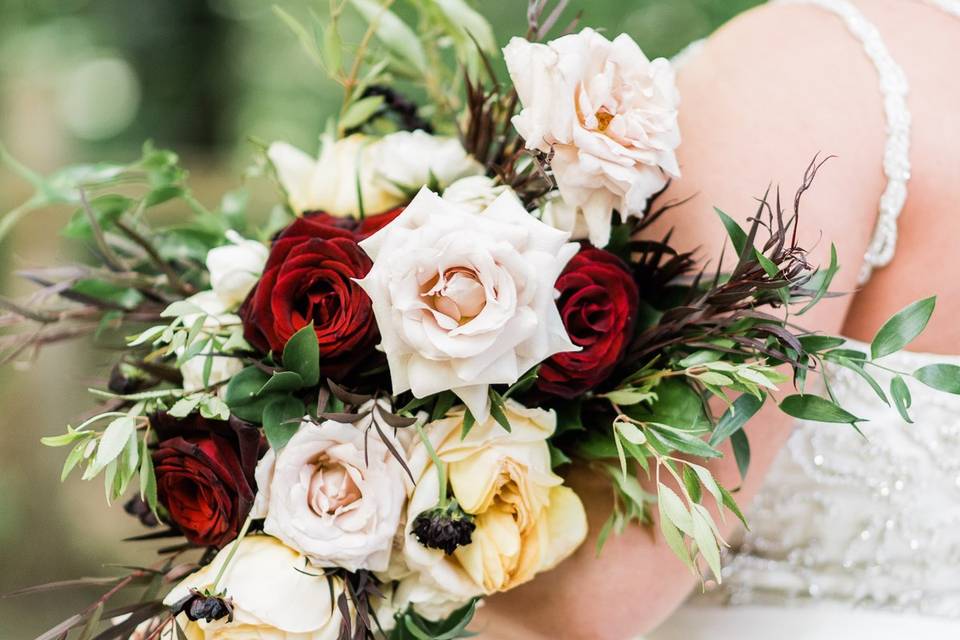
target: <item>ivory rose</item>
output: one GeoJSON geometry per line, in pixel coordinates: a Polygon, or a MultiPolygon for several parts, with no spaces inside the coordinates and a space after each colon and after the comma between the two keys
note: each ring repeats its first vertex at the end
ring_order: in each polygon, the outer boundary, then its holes
{"type": "Polygon", "coordinates": [[[629,35],[621,34],[613,42],[589,28],[542,45],[514,37],[504,49],[504,58],[524,109],[512,121],[529,149],[553,153],[551,166],[564,201],[582,210],[593,245],[603,248],[609,240],[612,212],[616,208],[623,217],[642,215],[649,197],[664,187],[668,178],[680,176],[675,151],[680,141],[677,119],[678,94],[670,62],[662,58],[649,61],[629,35]]]}
{"type": "Polygon", "coordinates": [[[483,175],[477,175],[462,178],[454,182],[443,191],[442,198],[446,201],[472,213],[480,213],[496,200],[496,198],[506,191],[511,190],[509,186],[497,184],[491,177],[483,175]]]}
{"type": "Polygon", "coordinates": [[[554,282],[578,246],[567,242],[568,235],[535,220],[511,192],[503,193],[479,215],[457,207],[424,188],[394,221],[360,244],[375,262],[370,272],[359,284],[370,295],[396,395],[409,389],[418,398],[450,389],[459,396],[478,420],[483,421],[489,416],[488,384],[513,384],[527,370],[554,354],[578,349],[569,340],[554,302],[554,282]]]}
{"type": "Polygon", "coordinates": [[[272,144],[268,150],[268,155],[288,196],[290,205],[298,215],[311,211],[322,211],[338,217],[357,216],[360,210],[357,198],[358,184],[362,194],[363,208],[366,216],[381,213],[408,202],[410,193],[435,181],[440,188],[463,176],[482,173],[483,169],[463,148],[457,139],[431,135],[419,130],[413,132],[401,131],[379,138],[356,134],[337,140],[330,136],[324,137],[320,157],[316,159],[288,144],[280,142],[272,144]]]}
{"type": "MultiPolygon", "coordinates": [[[[367,432],[365,428],[328,420],[319,425],[306,421],[279,453],[271,449],[259,463],[255,475],[259,491],[253,509],[254,517],[264,517],[264,531],[305,554],[319,566],[339,566],[352,571],[363,569],[382,571],[388,567],[394,536],[398,530],[405,500],[404,470],[375,431],[367,432]]],[[[402,451],[402,446],[394,440],[395,450],[402,451]]]]}
{"type": "Polygon", "coordinates": [[[262,243],[244,238],[232,230],[226,234],[229,244],[214,248],[209,251],[206,258],[206,265],[210,275],[211,288],[227,309],[234,309],[240,305],[259,279],[269,254],[267,247],[262,243]]]}
{"type": "MultiPolygon", "coordinates": [[[[219,586],[231,600],[234,614],[232,623],[225,618],[211,622],[188,620],[184,613],[177,619],[189,640],[336,640],[340,630],[342,617],[331,598],[331,584],[335,597],[344,590],[340,578],[325,578],[308,569],[303,556],[270,536],[250,536],[241,541],[238,549],[219,586]]],[[[169,606],[189,595],[191,587],[202,590],[210,588],[232,547],[233,543],[218,553],[212,562],[187,577],[166,596],[164,603],[169,606]]]]}
{"type": "Polygon", "coordinates": [[[426,590],[423,600],[435,600],[429,593],[430,587],[445,593],[447,599],[461,604],[472,597],[508,590],[532,579],[537,573],[555,567],[584,541],[588,529],[584,507],[575,493],[551,470],[550,456],[546,439],[555,431],[556,419],[554,412],[527,408],[509,399],[504,408],[512,429],[509,433],[492,419],[476,423],[462,441],[463,411],[456,412],[423,427],[442,462],[446,463],[452,495],[464,511],[475,516],[471,543],[457,548],[451,556],[420,544],[411,530],[416,515],[435,506],[438,498],[438,473],[423,444],[415,445],[411,455],[411,467],[417,480],[408,504],[404,560],[414,574],[407,579],[421,582],[398,587],[398,594],[413,600],[426,590]]]}

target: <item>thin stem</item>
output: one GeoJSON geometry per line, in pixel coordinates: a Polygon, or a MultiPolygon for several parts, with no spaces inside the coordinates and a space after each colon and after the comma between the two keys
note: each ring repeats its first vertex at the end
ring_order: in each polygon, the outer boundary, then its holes
{"type": "Polygon", "coordinates": [[[161,257],[154,246],[144,237],[121,220],[117,220],[115,224],[119,230],[123,232],[128,238],[143,249],[154,263],[161,269],[166,276],[169,284],[182,294],[188,296],[195,292],[192,287],[182,282],[175,270],[161,257]]]}
{"type": "Polygon", "coordinates": [[[418,422],[415,427],[420,438],[427,450],[428,454],[438,471],[439,495],[439,508],[446,508],[448,500],[447,491],[447,478],[446,469],[421,426],[418,422]]]}
{"type": "Polygon", "coordinates": [[[218,572],[213,584],[213,594],[219,593],[221,580],[222,580],[226,571],[229,567],[242,541],[245,537],[248,531],[252,521],[252,516],[249,514],[237,537],[233,543],[225,561],[218,572]]]}

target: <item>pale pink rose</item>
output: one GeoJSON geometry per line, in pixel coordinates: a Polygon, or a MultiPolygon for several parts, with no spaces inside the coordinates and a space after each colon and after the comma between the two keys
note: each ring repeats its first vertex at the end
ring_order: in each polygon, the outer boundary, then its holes
{"type": "Polygon", "coordinates": [[[612,211],[617,209],[623,217],[641,215],[650,196],[664,187],[668,178],[680,176],[675,151],[680,141],[677,119],[678,94],[672,69],[667,59],[648,60],[636,43],[624,33],[611,42],[591,29],[565,36],[543,45],[514,37],[503,51],[508,69],[524,108],[512,121],[530,149],[554,153],[551,165],[565,203],[581,209],[593,244],[602,247],[609,241],[612,211]]]}
{"type": "MultiPolygon", "coordinates": [[[[404,472],[399,462],[390,452],[375,430],[367,433],[365,428],[328,420],[319,425],[305,422],[279,453],[271,449],[259,463],[256,472],[258,493],[253,510],[254,517],[265,517],[264,530],[307,556],[318,566],[339,566],[352,571],[363,569],[382,571],[388,567],[393,540],[398,529],[405,501],[404,472]]],[[[403,446],[394,440],[395,449],[402,452],[403,446]]]]}
{"type": "Polygon", "coordinates": [[[577,245],[567,242],[568,234],[549,227],[530,215],[512,192],[505,192],[479,214],[455,205],[424,188],[393,222],[360,244],[375,262],[368,276],[358,283],[370,295],[396,395],[410,389],[417,398],[449,390],[458,395],[480,422],[489,415],[488,384],[511,384],[529,369],[554,354],[578,349],[569,339],[554,301],[554,284],[563,267],[577,251],[577,245]]]}

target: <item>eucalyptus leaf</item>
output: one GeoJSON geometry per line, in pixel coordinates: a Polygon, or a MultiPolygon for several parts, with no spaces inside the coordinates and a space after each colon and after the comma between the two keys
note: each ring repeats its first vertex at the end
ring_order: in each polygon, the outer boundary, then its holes
{"type": "Polygon", "coordinates": [[[922,367],[914,372],[914,377],[926,386],[945,392],[953,394],[960,394],[960,366],[951,364],[935,364],[922,367]]]}
{"type": "Polygon", "coordinates": [[[421,40],[414,31],[395,14],[374,0],[351,0],[352,4],[370,25],[374,26],[377,38],[391,51],[410,64],[422,75],[427,72],[427,59],[421,40]]]}
{"type": "Polygon", "coordinates": [[[909,388],[902,376],[897,375],[890,381],[890,394],[894,401],[894,405],[901,416],[907,423],[912,423],[908,410],[912,404],[912,400],[909,388]]]}
{"type": "Polygon", "coordinates": [[[298,430],[300,426],[299,418],[303,417],[307,411],[305,405],[301,400],[291,397],[279,397],[274,399],[266,405],[263,411],[263,424],[264,432],[271,447],[276,451],[282,449],[298,430]]]}
{"type": "Polygon", "coordinates": [[[780,409],[786,414],[799,419],[829,423],[845,423],[854,425],[859,422],[864,420],[850,413],[832,401],[822,397],[814,395],[795,394],[784,398],[780,405],[780,409]]]}
{"type": "Polygon", "coordinates": [[[936,302],[936,297],[930,297],[911,304],[896,314],[887,321],[876,334],[871,344],[871,356],[876,359],[899,351],[905,347],[924,330],[934,310],[936,302]]]}
{"type": "Polygon", "coordinates": [[[283,364],[285,368],[300,375],[305,387],[311,387],[318,384],[320,375],[319,366],[319,346],[312,321],[311,323],[297,331],[287,342],[283,350],[283,364]]]}

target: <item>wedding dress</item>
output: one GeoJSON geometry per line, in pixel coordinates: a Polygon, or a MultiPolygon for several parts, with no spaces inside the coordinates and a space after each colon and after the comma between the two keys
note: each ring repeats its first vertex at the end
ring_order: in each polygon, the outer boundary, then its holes
{"type": "MultiPolygon", "coordinates": [[[[848,426],[800,422],[772,467],[762,489],[747,513],[752,528],[727,556],[721,583],[694,597],[646,640],[755,640],[960,638],[960,398],[934,391],[907,379],[913,397],[912,424],[907,424],[853,371],[828,366],[825,372],[844,408],[869,421],[861,425],[865,438],[848,426]]],[[[861,43],[878,72],[888,127],[884,163],[887,185],[881,199],[876,232],[865,259],[861,282],[890,261],[896,248],[897,220],[906,198],[909,175],[910,114],[906,101],[908,86],[906,75],[889,53],[877,28],[852,4],[844,0],[780,0],[815,5],[836,14],[861,43]]],[[[935,362],[960,363],[960,358],[906,352],[883,358],[882,365],[905,373],[935,362]]],[[[959,18],[959,0],[923,0],[959,18]]],[[[869,346],[850,341],[848,347],[869,352],[869,346]]],[[[889,378],[878,376],[880,383],[889,389],[889,378]]],[[[684,55],[697,55],[694,47],[684,55]]]]}

